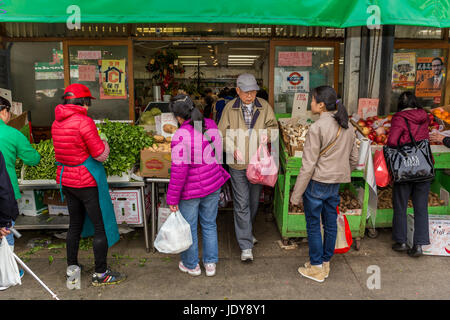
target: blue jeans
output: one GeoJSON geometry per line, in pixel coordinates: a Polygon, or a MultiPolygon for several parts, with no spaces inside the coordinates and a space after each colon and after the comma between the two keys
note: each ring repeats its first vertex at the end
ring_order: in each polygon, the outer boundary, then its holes
{"type": "MultiPolygon", "coordinates": [[[[7,241],[10,246],[14,246],[15,242],[14,241],[14,236],[12,232],[6,236],[6,239],[7,241]]],[[[14,220],[13,222],[12,220],[12,226],[16,225],[15,224],[14,220]]]]}
{"type": "Polygon", "coordinates": [[[190,225],[193,243],[187,250],[181,253],[181,259],[185,267],[192,269],[196,267],[199,261],[198,252],[198,244],[197,229],[198,219],[200,222],[202,233],[202,239],[203,263],[218,263],[218,242],[216,221],[218,210],[218,205],[220,189],[202,198],[196,198],[188,200],[180,200],[179,207],[181,214],[190,225]]]}
{"type": "Polygon", "coordinates": [[[303,199],[307,229],[310,261],[311,265],[320,265],[324,262],[329,262],[334,253],[337,231],[337,212],[336,208],[340,203],[339,188],[340,184],[330,184],[322,183],[311,180],[303,196],[303,199]],[[322,241],[321,229],[320,227],[321,217],[324,230],[324,236],[322,241]]]}

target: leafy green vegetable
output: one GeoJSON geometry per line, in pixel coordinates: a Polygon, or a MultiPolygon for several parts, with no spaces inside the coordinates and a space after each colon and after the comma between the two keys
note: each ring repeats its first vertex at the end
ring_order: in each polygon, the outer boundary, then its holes
{"type": "Polygon", "coordinates": [[[49,259],[49,264],[53,264],[52,263],[54,259],[53,256],[50,255],[48,259],[49,259]]]}
{"type": "Polygon", "coordinates": [[[24,179],[27,180],[46,180],[44,179],[55,180],[56,178],[56,173],[55,154],[52,139],[42,141],[38,144],[32,144],[32,147],[37,150],[41,157],[39,164],[35,166],[29,166],[25,165],[25,170],[24,179]]]}
{"type": "Polygon", "coordinates": [[[102,134],[106,135],[110,149],[110,153],[107,161],[103,162],[107,176],[119,175],[133,168],[134,164],[139,162],[140,158],[140,152],[143,148],[151,146],[153,143],[153,138],[148,135],[147,134],[142,127],[130,125],[126,123],[112,122],[106,119],[105,122],[97,125],[102,134]]]}
{"type": "Polygon", "coordinates": [[[19,178],[21,177],[21,170],[23,165],[23,161],[21,159],[17,158],[16,161],[15,167],[16,171],[16,175],[18,179],[19,178]]]}

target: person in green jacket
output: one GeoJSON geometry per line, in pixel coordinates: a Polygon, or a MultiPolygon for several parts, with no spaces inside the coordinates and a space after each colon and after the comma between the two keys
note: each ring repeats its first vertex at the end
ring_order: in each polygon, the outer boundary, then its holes
{"type": "MultiPolygon", "coordinates": [[[[6,99],[0,96],[0,150],[4,157],[7,171],[13,187],[16,200],[21,198],[15,167],[16,159],[20,158],[24,164],[31,166],[37,165],[40,161],[40,155],[31,145],[27,139],[21,132],[14,128],[7,125],[11,117],[11,103],[6,99]]],[[[14,238],[12,234],[9,234],[6,238],[10,246],[14,247],[14,238]]]]}

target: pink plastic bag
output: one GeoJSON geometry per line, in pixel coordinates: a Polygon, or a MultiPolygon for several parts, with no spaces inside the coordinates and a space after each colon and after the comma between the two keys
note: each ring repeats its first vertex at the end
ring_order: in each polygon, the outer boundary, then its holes
{"type": "Polygon", "coordinates": [[[272,187],[275,185],[278,177],[278,168],[275,161],[268,151],[267,147],[264,145],[260,145],[256,153],[252,157],[248,166],[246,173],[247,179],[253,184],[257,184],[266,185],[272,187]],[[260,156],[262,152],[263,157],[260,156]]]}

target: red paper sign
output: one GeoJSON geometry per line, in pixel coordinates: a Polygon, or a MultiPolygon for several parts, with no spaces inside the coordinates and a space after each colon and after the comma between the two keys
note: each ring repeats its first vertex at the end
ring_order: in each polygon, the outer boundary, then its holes
{"type": "Polygon", "coordinates": [[[98,60],[102,58],[101,53],[101,51],[78,51],[78,59],[91,60],[98,60]]]}
{"type": "Polygon", "coordinates": [[[95,65],[80,65],[78,66],[79,76],[79,81],[95,81],[96,67],[95,65]]]}
{"type": "Polygon", "coordinates": [[[278,59],[278,66],[312,66],[312,52],[308,51],[306,52],[279,52],[278,59]]]}
{"type": "Polygon", "coordinates": [[[368,117],[372,117],[377,115],[377,111],[379,102],[379,99],[360,98],[358,101],[358,114],[361,118],[365,119],[368,117]]]}

